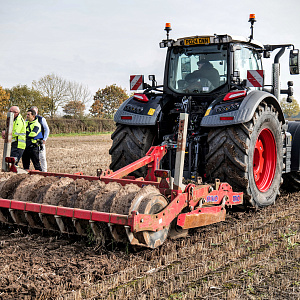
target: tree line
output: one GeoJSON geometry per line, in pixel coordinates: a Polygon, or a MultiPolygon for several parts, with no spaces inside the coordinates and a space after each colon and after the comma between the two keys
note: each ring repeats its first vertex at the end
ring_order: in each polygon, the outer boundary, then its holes
{"type": "Polygon", "coordinates": [[[69,81],[55,74],[49,74],[32,83],[32,88],[25,85],[17,85],[11,88],[4,88],[0,85],[0,118],[5,119],[9,108],[14,105],[18,106],[23,114],[32,106],[38,106],[40,115],[51,118],[57,117],[59,109],[62,109],[65,118],[81,118],[86,116],[85,111],[88,102],[92,99],[93,102],[89,110],[89,115],[93,117],[107,119],[112,119],[114,114],[118,108],[128,97],[126,90],[114,84],[98,90],[93,97],[87,86],[74,81],[69,81]]]}

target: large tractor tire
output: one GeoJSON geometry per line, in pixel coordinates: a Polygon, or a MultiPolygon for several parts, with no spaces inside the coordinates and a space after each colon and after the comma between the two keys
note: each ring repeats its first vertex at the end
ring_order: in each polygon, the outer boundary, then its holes
{"type": "MultiPolygon", "coordinates": [[[[108,153],[111,155],[111,160],[110,169],[115,171],[145,156],[147,152],[152,145],[154,138],[154,130],[149,127],[135,126],[118,125],[116,130],[112,135],[113,144],[108,153]]],[[[131,174],[137,177],[145,177],[147,171],[146,167],[142,167],[131,174]]]]}
{"type": "Polygon", "coordinates": [[[228,182],[233,187],[234,191],[244,192],[244,200],[256,207],[262,207],[270,205],[274,203],[282,181],[283,157],[282,125],[278,118],[278,113],[273,106],[262,102],[258,107],[251,121],[245,123],[227,127],[212,129],[208,135],[209,152],[207,156],[207,168],[206,172],[210,179],[218,178],[222,181],[228,182]]]}

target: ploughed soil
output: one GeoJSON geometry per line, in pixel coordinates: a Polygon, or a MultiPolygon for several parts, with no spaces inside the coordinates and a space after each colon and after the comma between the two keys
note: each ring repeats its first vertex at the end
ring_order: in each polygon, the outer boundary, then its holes
{"type": "MultiPolygon", "coordinates": [[[[0,223],[0,299],[201,299],[300,299],[300,192],[289,194],[283,192],[274,205],[261,210],[249,208],[245,211],[232,210],[227,212],[227,221],[189,231],[188,237],[173,241],[169,240],[156,250],[138,249],[109,240],[104,243],[95,243],[90,236],[80,237],[0,223]]],[[[135,186],[125,189],[116,184],[105,186],[99,182],[74,181],[64,178],[19,175],[9,178],[9,174],[0,172],[0,197],[29,201],[90,209],[109,210],[106,202],[116,206],[120,198],[140,189],[135,186]]],[[[80,172],[89,175],[96,175],[96,168],[108,168],[110,161],[108,151],[111,144],[109,135],[102,136],[50,138],[47,143],[48,171],[69,173],[80,172]]]]}

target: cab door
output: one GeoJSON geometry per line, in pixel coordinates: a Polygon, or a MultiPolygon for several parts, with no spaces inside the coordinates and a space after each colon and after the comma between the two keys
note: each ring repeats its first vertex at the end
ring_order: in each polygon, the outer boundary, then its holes
{"type": "MultiPolygon", "coordinates": [[[[236,46],[235,44],[234,57],[234,72],[238,71],[240,80],[242,82],[247,79],[247,71],[250,70],[262,70],[262,66],[261,57],[260,53],[255,49],[248,46],[249,45],[238,44],[236,46]]],[[[252,87],[249,89],[263,89],[261,88],[256,88],[252,87]]]]}

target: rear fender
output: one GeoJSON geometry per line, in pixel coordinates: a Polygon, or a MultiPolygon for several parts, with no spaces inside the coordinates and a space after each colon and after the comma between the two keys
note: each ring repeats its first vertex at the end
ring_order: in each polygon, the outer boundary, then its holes
{"type": "MultiPolygon", "coordinates": [[[[259,104],[263,101],[274,106],[278,112],[278,118],[284,125],[285,121],[284,116],[282,110],[278,101],[273,95],[267,92],[255,90],[249,93],[242,101],[236,101],[239,105],[238,109],[231,111],[223,113],[217,112],[215,108],[220,102],[214,104],[208,108],[208,110],[202,120],[201,126],[206,127],[213,127],[226,126],[244,123],[251,120],[259,104]]],[[[224,105],[227,102],[223,101],[224,105]]]]}
{"type": "Polygon", "coordinates": [[[160,101],[162,97],[161,95],[151,94],[147,94],[149,101],[147,102],[143,102],[139,101],[132,97],[123,102],[115,114],[114,121],[119,124],[130,125],[136,125],[143,126],[156,125],[159,114],[161,112],[161,108],[160,101]]]}

